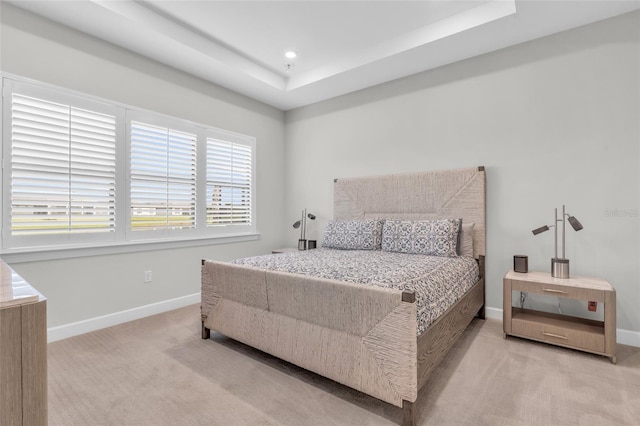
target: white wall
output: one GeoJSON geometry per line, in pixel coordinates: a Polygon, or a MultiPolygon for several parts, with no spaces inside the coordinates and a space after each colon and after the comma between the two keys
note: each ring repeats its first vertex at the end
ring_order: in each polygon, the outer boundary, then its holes
{"type": "Polygon", "coordinates": [[[626,337],[640,342],[640,299],[639,154],[640,128],[640,16],[637,12],[491,53],[286,113],[286,212],[295,212],[304,206],[319,216],[317,236],[332,214],[332,178],[485,165],[487,172],[487,306],[502,309],[502,277],[512,266],[513,254],[528,254],[530,270],[548,270],[553,251],[553,233],[532,236],[531,229],[553,222],[554,208],[566,203],[568,211],[580,219],[585,229],[577,233],[568,231],[567,254],[574,275],[600,276],[609,280],[617,290],[618,328],[629,331],[626,337]]]}
{"type": "Polygon", "coordinates": [[[11,265],[48,297],[48,327],[55,327],[199,292],[199,258],[225,259],[268,252],[274,247],[296,244],[297,232],[290,226],[304,206],[319,217],[309,224],[309,238],[321,238],[323,227],[332,215],[332,178],[483,165],[487,168],[488,196],[488,306],[501,309],[502,275],[510,268],[513,254],[529,254],[530,269],[546,270],[552,253],[552,234],[532,236],[529,230],[552,221],[553,208],[565,204],[586,226],[580,233],[568,232],[568,254],[574,274],[600,276],[609,279],[618,291],[618,328],[640,334],[640,269],[639,189],[640,149],[640,16],[637,12],[430,71],[283,114],[278,110],[30,14],[1,2],[0,70],[137,106],[257,137],[258,227],[262,238],[251,242],[16,264],[11,265]],[[153,270],[154,283],[142,284],[144,270],[153,270]]]}
{"type": "Polygon", "coordinates": [[[261,239],[249,242],[46,261],[12,264],[14,268],[48,298],[48,327],[55,327],[193,294],[200,291],[200,258],[226,259],[269,252],[282,244],[283,227],[284,139],[284,113],[276,109],[98,40],[40,18],[4,3],[0,4],[1,22],[0,69],[4,71],[138,107],[257,137],[257,223],[261,239]],[[153,271],[153,283],[143,284],[144,270],[153,271]]]}

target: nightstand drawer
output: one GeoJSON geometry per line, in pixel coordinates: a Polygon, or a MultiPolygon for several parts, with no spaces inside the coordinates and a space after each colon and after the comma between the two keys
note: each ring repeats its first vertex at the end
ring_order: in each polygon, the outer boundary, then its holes
{"type": "Polygon", "coordinates": [[[514,308],[513,313],[511,334],[544,342],[600,353],[605,353],[605,343],[604,326],[602,322],[548,313],[544,313],[514,308]]]}
{"type": "Polygon", "coordinates": [[[589,301],[604,302],[604,290],[576,287],[564,285],[559,285],[548,283],[543,284],[535,282],[526,281],[512,280],[512,291],[517,291],[541,294],[552,296],[568,298],[589,301]]]}

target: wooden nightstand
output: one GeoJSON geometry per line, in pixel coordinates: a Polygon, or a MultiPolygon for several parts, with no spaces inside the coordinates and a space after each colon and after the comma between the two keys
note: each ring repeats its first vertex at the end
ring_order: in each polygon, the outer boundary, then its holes
{"type": "Polygon", "coordinates": [[[553,278],[549,273],[538,272],[518,273],[512,270],[505,275],[503,282],[503,321],[504,337],[510,335],[580,350],[610,357],[612,363],[616,364],[616,292],[609,282],[603,279],[586,277],[572,277],[568,279],[553,278]],[[512,307],[512,291],[532,293],[602,303],[604,307],[604,321],[598,321],[565,315],[512,307]]]}
{"type": "Polygon", "coordinates": [[[299,250],[296,248],[291,247],[287,247],[285,248],[281,248],[272,250],[272,254],[282,253],[295,252],[299,250]]]}

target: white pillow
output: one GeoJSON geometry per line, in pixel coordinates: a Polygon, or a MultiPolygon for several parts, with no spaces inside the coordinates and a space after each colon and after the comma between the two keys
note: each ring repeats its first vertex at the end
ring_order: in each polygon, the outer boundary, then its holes
{"type": "Polygon", "coordinates": [[[463,223],[460,231],[460,235],[458,249],[458,255],[463,256],[473,257],[473,232],[475,223],[463,223]]]}

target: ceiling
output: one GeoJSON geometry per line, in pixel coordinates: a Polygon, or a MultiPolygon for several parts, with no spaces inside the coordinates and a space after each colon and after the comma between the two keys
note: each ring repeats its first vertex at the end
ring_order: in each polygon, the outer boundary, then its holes
{"type": "Polygon", "coordinates": [[[281,109],[288,110],[533,39],[628,12],[640,8],[640,0],[568,0],[510,0],[348,1],[316,1],[96,0],[5,0],[14,5],[94,36],[281,109]],[[299,55],[293,60],[285,59],[284,52],[291,49],[299,55]]]}

